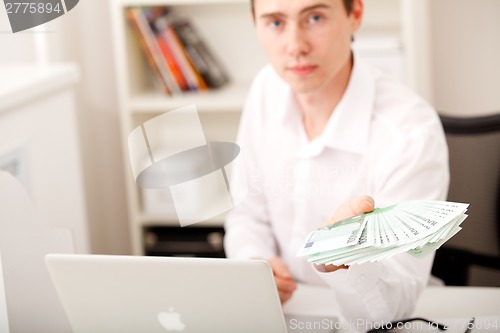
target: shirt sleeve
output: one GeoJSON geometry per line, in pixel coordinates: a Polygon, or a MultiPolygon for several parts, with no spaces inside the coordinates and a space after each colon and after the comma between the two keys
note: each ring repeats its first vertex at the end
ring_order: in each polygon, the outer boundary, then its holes
{"type": "MultiPolygon", "coordinates": [[[[343,317],[351,323],[355,323],[357,330],[364,331],[375,322],[387,322],[410,316],[421,292],[427,284],[433,262],[434,254],[419,259],[407,253],[401,253],[378,262],[356,265],[329,273],[316,270],[320,276],[330,287],[340,305],[343,317]]],[[[374,166],[374,196],[376,205],[380,207],[403,201],[416,199],[441,200],[446,199],[449,181],[448,154],[445,138],[438,117],[432,123],[409,131],[398,139],[380,157],[378,165],[374,166]]]]}
{"type": "Polygon", "coordinates": [[[248,192],[247,197],[228,214],[225,221],[225,229],[224,246],[227,257],[238,259],[256,258],[267,259],[277,255],[277,243],[269,220],[265,195],[263,188],[262,169],[260,164],[258,151],[262,128],[262,110],[263,98],[261,92],[263,79],[262,74],[256,77],[249,92],[242,115],[239,129],[237,142],[241,149],[247,176],[248,192]]]}

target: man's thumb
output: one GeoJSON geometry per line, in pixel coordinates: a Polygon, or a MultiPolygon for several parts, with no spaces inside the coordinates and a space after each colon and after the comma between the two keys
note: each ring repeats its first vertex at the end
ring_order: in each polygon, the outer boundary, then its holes
{"type": "Polygon", "coordinates": [[[374,200],[369,196],[358,196],[346,202],[339,206],[335,212],[328,220],[326,224],[331,224],[363,213],[367,213],[373,211],[374,207],[374,200]]]}

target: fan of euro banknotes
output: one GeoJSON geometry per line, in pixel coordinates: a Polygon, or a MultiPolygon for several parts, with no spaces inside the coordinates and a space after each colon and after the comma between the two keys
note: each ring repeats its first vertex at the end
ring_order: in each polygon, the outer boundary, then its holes
{"type": "Polygon", "coordinates": [[[461,230],[460,224],[467,218],[466,211],[469,204],[441,201],[408,201],[384,208],[377,208],[372,212],[360,215],[318,228],[308,235],[297,256],[308,256],[308,261],[317,264],[350,265],[379,261],[395,254],[406,252],[418,257],[423,256],[435,250],[461,230]]]}

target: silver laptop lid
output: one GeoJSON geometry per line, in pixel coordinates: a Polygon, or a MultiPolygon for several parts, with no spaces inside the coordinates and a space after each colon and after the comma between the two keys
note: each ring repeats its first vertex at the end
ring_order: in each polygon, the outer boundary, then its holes
{"type": "Polygon", "coordinates": [[[279,299],[270,267],[264,261],[197,258],[153,257],[96,255],[80,255],[48,254],[45,259],[51,276],[74,332],[163,332],[233,332],[287,332],[279,299]]]}

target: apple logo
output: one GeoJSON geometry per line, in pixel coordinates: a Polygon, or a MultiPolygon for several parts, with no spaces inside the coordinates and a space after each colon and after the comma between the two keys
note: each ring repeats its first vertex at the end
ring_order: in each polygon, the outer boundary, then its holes
{"type": "Polygon", "coordinates": [[[158,315],[158,319],[160,323],[166,330],[171,331],[182,331],[185,329],[185,325],[180,319],[180,313],[176,312],[173,311],[173,307],[170,307],[168,311],[169,312],[160,312],[158,315]]]}

